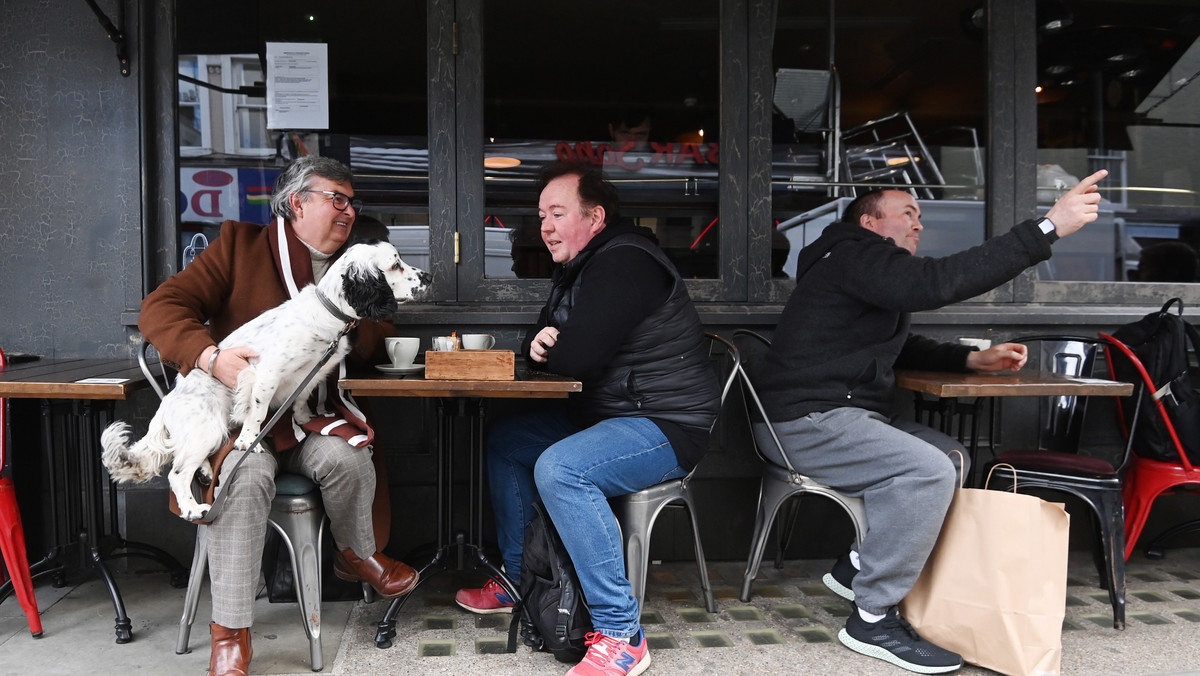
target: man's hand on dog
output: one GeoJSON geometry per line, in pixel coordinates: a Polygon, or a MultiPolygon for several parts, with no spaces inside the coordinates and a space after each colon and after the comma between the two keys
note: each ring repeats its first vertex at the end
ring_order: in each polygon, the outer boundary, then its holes
{"type": "MultiPolygon", "coordinates": [[[[251,348],[240,346],[222,348],[216,360],[212,362],[212,376],[231,389],[236,389],[239,375],[250,364],[249,360],[258,358],[258,353],[251,348]]],[[[206,349],[200,356],[199,364],[206,366],[217,348],[215,346],[206,349]]]]}

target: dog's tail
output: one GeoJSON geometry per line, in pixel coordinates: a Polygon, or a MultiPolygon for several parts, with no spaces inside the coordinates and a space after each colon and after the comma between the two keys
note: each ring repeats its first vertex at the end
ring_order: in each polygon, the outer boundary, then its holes
{"type": "Polygon", "coordinates": [[[171,459],[171,454],[166,443],[166,430],[156,416],[151,422],[149,431],[142,439],[131,445],[130,434],[131,429],[128,424],[120,421],[114,422],[105,429],[101,437],[101,445],[103,449],[101,460],[113,480],[120,482],[145,482],[158,475],[171,459]]]}

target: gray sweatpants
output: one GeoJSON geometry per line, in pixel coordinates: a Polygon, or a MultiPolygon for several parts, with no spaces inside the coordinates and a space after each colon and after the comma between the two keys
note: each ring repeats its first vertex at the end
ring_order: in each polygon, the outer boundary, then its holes
{"type": "Polygon", "coordinates": [[[794,467],[801,473],[844,494],[863,498],[868,531],[859,549],[861,570],[852,583],[857,606],[868,613],[883,614],[901,601],[911,589],[935,543],[959,479],[956,467],[958,455],[946,456],[951,449],[961,449],[962,444],[944,434],[913,421],[889,421],[882,415],[862,409],[845,407],[773,425],[794,467]]]}
{"type": "Polygon", "coordinates": [[[306,476],[321,486],[321,494],[335,544],[339,549],[352,548],[361,559],[375,554],[375,542],[372,521],[372,506],[375,490],[375,477],[370,448],[354,448],[341,438],[311,434],[300,446],[280,454],[269,451],[251,454],[237,471],[236,477],[230,484],[227,476],[241,455],[232,452],[222,464],[221,482],[232,491],[221,513],[208,528],[208,548],[213,622],[228,628],[250,627],[253,620],[253,604],[260,571],[270,505],[275,495],[275,475],[279,469],[306,476]]]}

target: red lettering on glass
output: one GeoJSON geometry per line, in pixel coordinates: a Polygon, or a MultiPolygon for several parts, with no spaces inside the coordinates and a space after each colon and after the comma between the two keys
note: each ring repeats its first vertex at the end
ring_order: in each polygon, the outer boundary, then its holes
{"type": "Polygon", "coordinates": [[[205,217],[221,217],[220,202],[221,190],[200,190],[193,193],[191,200],[191,208],[197,215],[205,217]]]}
{"type": "Polygon", "coordinates": [[[697,144],[691,143],[686,143],[681,145],[679,150],[674,159],[675,164],[685,163],[688,158],[691,158],[692,162],[696,164],[702,164],[704,161],[703,153],[697,144]]]}

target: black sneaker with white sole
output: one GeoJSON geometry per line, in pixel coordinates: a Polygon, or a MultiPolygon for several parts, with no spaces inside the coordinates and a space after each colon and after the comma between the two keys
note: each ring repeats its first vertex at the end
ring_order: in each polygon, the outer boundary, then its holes
{"type": "Polygon", "coordinates": [[[960,655],[940,647],[920,637],[912,626],[900,616],[897,608],[892,607],[884,618],[874,623],[869,623],[862,619],[858,612],[857,607],[853,607],[844,629],[839,632],[839,640],[850,649],[865,655],[878,658],[905,669],[922,674],[937,674],[950,672],[959,669],[963,663],[960,655]]]}
{"type": "Polygon", "coordinates": [[[852,586],[852,581],[859,571],[853,565],[850,559],[850,555],[847,553],[840,556],[835,562],[830,572],[825,574],[822,579],[823,583],[832,591],[839,596],[849,601],[855,601],[855,596],[852,586]]]}

